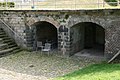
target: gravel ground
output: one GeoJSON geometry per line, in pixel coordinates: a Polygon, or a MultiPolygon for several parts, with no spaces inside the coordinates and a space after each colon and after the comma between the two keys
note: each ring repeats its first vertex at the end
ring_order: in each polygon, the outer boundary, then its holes
{"type": "Polygon", "coordinates": [[[0,80],[48,80],[46,77],[42,76],[33,76],[24,74],[18,73],[11,71],[3,69],[0,69],[0,80]]]}
{"type": "Polygon", "coordinates": [[[91,64],[97,63],[95,62],[97,61],[90,60],[86,58],[78,57],[80,58],[76,57],[69,57],[69,58],[54,54],[55,55],[49,55],[49,56],[45,54],[42,53],[42,54],[38,52],[32,52],[22,51],[22,52],[10,55],[0,58],[0,80],[45,80],[59,76],[62,76],[69,73],[82,68],[91,64]]]}

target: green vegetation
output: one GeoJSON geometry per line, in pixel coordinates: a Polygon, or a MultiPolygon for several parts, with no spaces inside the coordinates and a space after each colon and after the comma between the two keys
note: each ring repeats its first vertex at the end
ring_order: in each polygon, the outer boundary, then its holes
{"type": "Polygon", "coordinates": [[[105,0],[108,2],[117,2],[117,0],[105,0]]]}
{"type": "Polygon", "coordinates": [[[82,69],[69,74],[62,77],[59,77],[53,80],[120,80],[120,64],[95,64],[93,65],[92,65],[82,69]]]}
{"type": "Polygon", "coordinates": [[[105,0],[109,5],[113,6],[117,6],[117,0],[105,0]]]}
{"type": "Polygon", "coordinates": [[[0,1],[0,7],[9,7],[11,8],[15,7],[15,3],[13,2],[5,2],[1,3],[0,1]]]}

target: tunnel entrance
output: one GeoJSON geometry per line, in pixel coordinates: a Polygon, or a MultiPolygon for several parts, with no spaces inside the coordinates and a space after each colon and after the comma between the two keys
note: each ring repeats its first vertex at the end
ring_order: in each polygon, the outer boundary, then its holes
{"type": "Polygon", "coordinates": [[[57,49],[58,45],[57,32],[57,28],[52,24],[48,22],[43,21],[41,22],[37,22],[36,25],[36,42],[39,42],[37,41],[42,42],[43,45],[45,45],[45,43],[50,43],[51,45],[51,49],[57,49]]]}
{"type": "Polygon", "coordinates": [[[105,32],[104,28],[99,25],[95,24],[96,23],[86,22],[82,22],[84,23],[80,23],[75,25],[71,27],[71,33],[70,31],[71,35],[72,43],[71,48],[72,52],[71,54],[73,55],[75,53],[79,54],[77,55],[90,56],[104,56],[105,39],[105,32]]]}

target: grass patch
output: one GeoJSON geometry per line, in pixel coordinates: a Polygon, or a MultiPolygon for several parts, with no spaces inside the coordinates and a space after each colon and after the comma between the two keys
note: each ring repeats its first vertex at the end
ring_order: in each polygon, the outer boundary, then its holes
{"type": "Polygon", "coordinates": [[[120,80],[120,64],[95,64],[90,66],[89,66],[80,70],[74,72],[64,76],[53,79],[56,80],[120,80]]]}

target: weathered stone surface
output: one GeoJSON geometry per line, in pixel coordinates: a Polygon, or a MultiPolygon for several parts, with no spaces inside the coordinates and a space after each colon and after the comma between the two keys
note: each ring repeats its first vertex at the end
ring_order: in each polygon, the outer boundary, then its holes
{"type": "MultiPolygon", "coordinates": [[[[120,48],[120,26],[119,28],[120,22],[120,14],[118,14],[119,10],[112,10],[112,13],[111,10],[102,10],[98,11],[96,10],[92,11],[92,10],[90,11],[77,11],[71,12],[73,11],[63,12],[65,11],[61,12],[53,11],[55,12],[49,11],[50,12],[45,11],[43,12],[39,11],[35,12],[29,11],[30,12],[22,11],[18,12],[12,11],[10,12],[6,11],[2,12],[5,14],[0,14],[0,15],[6,23],[10,25],[13,30],[15,30],[16,33],[24,38],[26,42],[22,41],[24,42],[18,43],[18,44],[22,45],[20,46],[25,45],[23,46],[27,48],[29,47],[33,47],[34,40],[35,36],[35,28],[34,24],[36,24],[39,22],[43,21],[48,22],[52,24],[57,28],[58,32],[58,50],[61,50],[62,47],[66,48],[67,53],[70,53],[72,49],[72,44],[71,42],[75,39],[73,39],[70,37],[74,34],[70,33],[71,31],[71,27],[77,24],[84,22],[89,22],[102,26],[105,30],[105,55],[114,55],[120,48]],[[64,28],[66,32],[60,32],[59,29],[60,26],[64,26],[64,28]],[[65,41],[65,44],[61,44],[62,41],[65,41]],[[27,44],[24,44],[25,43],[27,44]],[[28,45],[30,46],[27,46],[28,45]]],[[[17,36],[13,35],[10,36],[14,36],[15,40],[17,41],[21,39],[18,38],[15,38],[17,36]]],[[[82,47],[80,46],[76,46],[76,48],[82,47]]]]}

